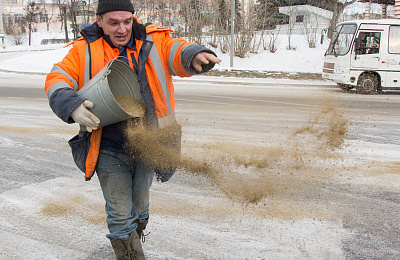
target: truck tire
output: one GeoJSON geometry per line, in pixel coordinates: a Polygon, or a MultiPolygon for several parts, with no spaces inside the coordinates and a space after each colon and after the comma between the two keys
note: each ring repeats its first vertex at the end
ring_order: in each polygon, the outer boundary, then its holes
{"type": "Polygon", "coordinates": [[[354,88],[354,86],[346,84],[338,83],[337,82],[338,87],[343,90],[346,91],[348,91],[354,88]]]}
{"type": "Polygon", "coordinates": [[[375,75],[371,73],[363,73],[359,78],[357,83],[357,87],[356,88],[358,93],[363,94],[376,94],[378,91],[379,84],[378,77],[375,75]]]}

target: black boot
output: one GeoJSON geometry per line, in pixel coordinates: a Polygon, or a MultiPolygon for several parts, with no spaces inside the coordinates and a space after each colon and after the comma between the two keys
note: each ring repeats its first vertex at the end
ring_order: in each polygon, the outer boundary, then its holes
{"type": "Polygon", "coordinates": [[[149,220],[149,218],[148,218],[143,222],[135,221],[135,222],[137,225],[136,231],[139,237],[142,241],[143,243],[145,242],[145,238],[146,234],[145,236],[144,231],[145,230],[149,220]]]}
{"type": "Polygon", "coordinates": [[[117,260],[145,260],[145,258],[141,244],[140,239],[137,233],[138,232],[132,232],[129,238],[130,239],[117,239],[111,240],[111,243],[117,258],[117,260]]]}

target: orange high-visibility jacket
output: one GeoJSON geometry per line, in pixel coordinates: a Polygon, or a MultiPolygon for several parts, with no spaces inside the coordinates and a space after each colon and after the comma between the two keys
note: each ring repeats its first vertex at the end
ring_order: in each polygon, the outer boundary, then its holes
{"type": "MultiPolygon", "coordinates": [[[[175,120],[174,112],[175,104],[172,75],[187,77],[199,73],[191,67],[191,59],[198,53],[204,51],[215,54],[203,46],[188,42],[181,38],[173,39],[169,34],[170,30],[152,25],[145,27],[135,16],[132,33],[135,37],[136,51],[127,47],[127,56],[130,60],[133,54],[139,67],[137,71],[139,83],[146,107],[146,113],[153,113],[158,127],[162,127],[175,120]]],[[[81,31],[83,37],[73,42],[73,46],[61,62],[54,64],[53,68],[46,78],[45,87],[49,100],[50,106],[57,116],[69,123],[74,123],[70,115],[84,100],[75,93],[88,81],[102,69],[113,59],[119,55],[119,48],[113,48],[105,41],[102,29],[95,23],[81,31]]],[[[85,174],[86,180],[90,180],[94,173],[99,152],[102,128],[90,132],[82,131],[70,141],[74,159],[77,165],[85,174]],[[73,146],[78,147],[76,152],[73,146]]],[[[204,72],[212,68],[206,68],[204,72]]],[[[132,68],[133,62],[130,62],[132,68]]]]}

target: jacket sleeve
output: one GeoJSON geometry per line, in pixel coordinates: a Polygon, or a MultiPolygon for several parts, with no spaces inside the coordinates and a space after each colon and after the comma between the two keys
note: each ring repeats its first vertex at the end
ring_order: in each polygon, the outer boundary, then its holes
{"type": "Polygon", "coordinates": [[[207,52],[212,54],[216,56],[214,52],[207,48],[203,46],[196,44],[192,42],[188,42],[182,38],[174,39],[167,33],[165,37],[166,39],[165,50],[167,50],[165,57],[167,57],[168,61],[166,61],[169,67],[171,74],[175,76],[176,75],[182,77],[188,77],[197,74],[203,73],[208,71],[213,68],[215,64],[211,64],[203,67],[203,71],[199,72],[192,67],[192,60],[197,53],[203,52],[207,52]]]}
{"type": "Polygon", "coordinates": [[[214,52],[207,48],[203,46],[195,44],[189,44],[182,52],[181,57],[181,61],[183,64],[183,66],[188,73],[189,71],[189,74],[198,74],[206,72],[212,69],[215,65],[214,63],[210,64],[207,66],[203,66],[203,70],[200,72],[193,68],[192,64],[192,60],[196,54],[200,53],[201,52],[207,52],[216,56],[214,52]]]}
{"type": "Polygon", "coordinates": [[[54,64],[53,68],[46,78],[45,86],[45,90],[48,96],[50,107],[57,116],[67,123],[74,123],[74,120],[70,117],[72,112],[85,100],[78,96],[76,92],[78,88],[80,64],[80,58],[76,49],[75,45],[68,53],[61,62],[54,64]]]}

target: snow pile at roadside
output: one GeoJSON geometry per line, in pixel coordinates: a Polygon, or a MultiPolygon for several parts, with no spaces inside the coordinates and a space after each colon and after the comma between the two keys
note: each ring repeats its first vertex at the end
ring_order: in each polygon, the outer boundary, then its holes
{"type": "MultiPolygon", "coordinates": [[[[234,57],[233,67],[230,67],[230,56],[228,52],[224,54],[218,49],[207,46],[214,51],[222,61],[215,69],[234,69],[245,70],[268,71],[300,72],[321,73],[323,63],[324,53],[328,45],[327,41],[322,45],[318,42],[316,48],[309,48],[305,37],[301,35],[293,35],[291,39],[291,45],[296,50],[287,50],[288,35],[279,35],[277,41],[278,50],[274,53],[262,49],[259,53],[249,54],[244,58],[234,57]]],[[[6,41],[6,47],[0,50],[0,54],[2,58],[0,61],[0,69],[9,71],[47,73],[51,70],[53,64],[61,60],[67,53],[70,47],[63,48],[65,44],[40,45],[41,39],[63,38],[63,31],[41,31],[33,33],[32,38],[32,46],[28,45],[27,41],[22,45],[17,46],[11,45],[10,40],[6,41]],[[12,54],[19,52],[24,52],[24,55],[16,54],[12,54]]]]}

